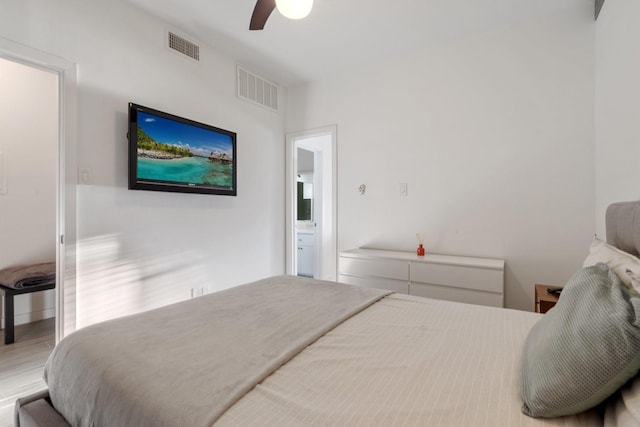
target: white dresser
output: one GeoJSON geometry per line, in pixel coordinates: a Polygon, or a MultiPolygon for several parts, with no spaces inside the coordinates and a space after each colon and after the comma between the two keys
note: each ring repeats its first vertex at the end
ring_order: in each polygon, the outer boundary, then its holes
{"type": "Polygon", "coordinates": [[[401,293],[439,299],[498,307],[504,307],[504,260],[455,256],[451,255],[428,254],[419,257],[415,253],[372,249],[355,249],[339,253],[339,282],[370,287],[387,289],[401,293]]]}

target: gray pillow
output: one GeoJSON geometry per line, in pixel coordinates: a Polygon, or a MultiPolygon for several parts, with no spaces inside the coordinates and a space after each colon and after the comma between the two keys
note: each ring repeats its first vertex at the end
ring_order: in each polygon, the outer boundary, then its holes
{"type": "Polygon", "coordinates": [[[575,273],[565,287],[557,304],[534,325],[526,340],[523,354],[521,378],[521,392],[524,403],[521,412],[534,417],[555,417],[579,413],[599,404],[635,375],[640,368],[640,296],[625,286],[607,265],[600,263],[594,266],[584,268],[575,273]]]}

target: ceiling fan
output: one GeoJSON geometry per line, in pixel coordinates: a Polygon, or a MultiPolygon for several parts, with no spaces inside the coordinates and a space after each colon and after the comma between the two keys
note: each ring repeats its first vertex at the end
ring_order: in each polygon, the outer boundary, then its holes
{"type": "Polygon", "coordinates": [[[261,30],[265,27],[266,22],[273,10],[277,7],[279,12],[286,17],[292,19],[300,19],[306,17],[310,12],[313,5],[313,0],[257,0],[256,4],[253,11],[250,23],[250,30],[261,30]]]}

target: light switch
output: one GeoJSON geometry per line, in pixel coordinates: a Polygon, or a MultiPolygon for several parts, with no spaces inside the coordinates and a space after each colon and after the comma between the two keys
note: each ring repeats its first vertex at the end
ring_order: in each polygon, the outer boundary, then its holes
{"type": "Polygon", "coordinates": [[[6,195],[7,193],[7,170],[4,159],[4,155],[1,151],[0,154],[0,195],[6,195]]]}
{"type": "Polygon", "coordinates": [[[91,170],[88,168],[79,168],[78,171],[78,180],[80,185],[90,185],[91,183],[91,170]]]}
{"type": "Polygon", "coordinates": [[[399,186],[399,191],[401,196],[407,196],[408,194],[408,184],[406,183],[400,183],[399,186]]]}

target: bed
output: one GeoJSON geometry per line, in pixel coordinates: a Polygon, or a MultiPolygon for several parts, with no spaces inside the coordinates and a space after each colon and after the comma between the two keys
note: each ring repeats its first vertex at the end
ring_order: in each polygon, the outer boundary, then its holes
{"type": "Polygon", "coordinates": [[[569,281],[557,306],[546,315],[408,296],[381,290],[286,276],[275,277],[137,315],[98,324],[73,333],[58,343],[44,369],[48,389],[16,402],[16,426],[213,426],[218,427],[241,426],[589,426],[640,425],[640,380],[634,380],[640,365],[640,329],[634,314],[640,303],[632,288],[640,283],[640,261],[637,257],[640,240],[640,202],[613,204],[607,211],[607,235],[614,246],[595,240],[585,264],[569,281]],[[609,322],[597,337],[591,336],[601,308],[603,321],[609,322]],[[578,320],[586,311],[589,328],[577,329],[578,320]],[[617,274],[626,276],[623,284],[617,274]]]}

